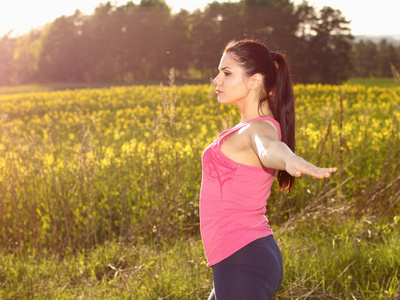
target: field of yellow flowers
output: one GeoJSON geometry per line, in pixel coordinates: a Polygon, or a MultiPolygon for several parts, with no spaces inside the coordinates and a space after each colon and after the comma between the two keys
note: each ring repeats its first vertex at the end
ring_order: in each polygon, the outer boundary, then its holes
{"type": "MultiPolygon", "coordinates": [[[[234,106],[221,106],[216,100],[214,88],[206,85],[113,87],[106,89],[85,89],[70,91],[0,95],[0,263],[0,289],[5,297],[40,297],[44,278],[29,279],[30,273],[41,273],[26,262],[41,261],[42,269],[51,270],[44,258],[50,257],[58,262],[63,260],[76,267],[58,276],[53,290],[46,290],[47,296],[67,297],[89,296],[88,286],[97,288],[104,283],[102,295],[114,295],[106,284],[113,280],[119,281],[113,288],[139,299],[203,299],[212,286],[209,272],[205,266],[198,231],[198,199],[201,180],[201,154],[205,147],[223,130],[239,122],[239,111],[234,106]],[[184,286],[187,274],[181,274],[180,281],[168,273],[157,259],[172,250],[192,266],[188,272],[199,274],[193,286],[184,286]],[[137,262],[133,259],[128,263],[114,258],[130,247],[135,247],[137,262]],[[71,276],[78,269],[85,269],[79,257],[96,265],[92,270],[71,276]],[[84,287],[73,283],[71,277],[94,281],[84,287]],[[99,251],[108,259],[88,259],[99,251]],[[23,256],[27,265],[12,268],[23,256]],[[149,283],[155,278],[164,278],[162,283],[149,283]],[[132,278],[128,284],[123,278],[132,278]],[[174,245],[183,243],[183,248],[174,245]]],[[[295,89],[297,153],[314,163],[325,166],[337,166],[339,170],[332,178],[322,181],[305,178],[298,179],[294,190],[288,195],[274,190],[269,201],[268,215],[284,254],[286,278],[280,295],[283,299],[302,295],[362,299],[378,295],[380,299],[391,299],[398,291],[400,268],[399,256],[386,254],[400,249],[400,244],[394,237],[399,234],[400,197],[400,87],[387,88],[356,86],[297,85],[295,89]],[[359,257],[362,263],[369,262],[367,273],[381,272],[383,279],[378,279],[378,274],[364,275],[368,288],[356,278],[361,271],[357,257],[351,258],[355,246],[363,250],[359,257]],[[301,273],[314,258],[313,253],[320,251],[335,263],[317,264],[310,274],[301,273]],[[383,242],[388,251],[377,255],[375,246],[383,242]],[[348,256],[342,262],[338,262],[341,245],[348,256]],[[379,264],[376,257],[386,255],[387,262],[379,264]],[[301,243],[309,239],[308,246],[301,243]]],[[[131,249],[124,257],[134,254],[131,249]]]]}

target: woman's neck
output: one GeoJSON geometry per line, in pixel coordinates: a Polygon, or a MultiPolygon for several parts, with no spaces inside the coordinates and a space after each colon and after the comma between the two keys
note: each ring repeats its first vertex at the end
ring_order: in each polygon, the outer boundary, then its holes
{"type": "Polygon", "coordinates": [[[273,117],[273,115],[267,103],[265,103],[260,111],[258,108],[258,102],[256,106],[246,106],[241,108],[239,107],[241,111],[241,116],[240,123],[243,123],[259,117],[268,116],[273,117]]]}

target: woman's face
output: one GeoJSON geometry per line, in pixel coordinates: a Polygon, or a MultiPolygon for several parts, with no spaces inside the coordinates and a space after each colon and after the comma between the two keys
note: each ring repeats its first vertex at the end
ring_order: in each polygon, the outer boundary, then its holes
{"type": "Polygon", "coordinates": [[[218,68],[219,72],[217,76],[214,79],[214,83],[217,87],[216,92],[218,96],[218,101],[222,104],[237,103],[245,99],[249,94],[250,89],[248,87],[248,78],[244,75],[244,71],[242,67],[234,60],[232,54],[228,53],[224,53],[222,57],[218,68]]]}

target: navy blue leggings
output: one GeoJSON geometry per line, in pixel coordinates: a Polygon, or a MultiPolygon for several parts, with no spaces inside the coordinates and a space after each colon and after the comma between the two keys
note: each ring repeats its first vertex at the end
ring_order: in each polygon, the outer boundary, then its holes
{"type": "Polygon", "coordinates": [[[214,288],[209,296],[208,300],[263,300],[272,299],[274,295],[278,290],[282,282],[283,276],[283,266],[281,253],[273,235],[255,240],[230,256],[212,267],[213,273],[214,288]]]}

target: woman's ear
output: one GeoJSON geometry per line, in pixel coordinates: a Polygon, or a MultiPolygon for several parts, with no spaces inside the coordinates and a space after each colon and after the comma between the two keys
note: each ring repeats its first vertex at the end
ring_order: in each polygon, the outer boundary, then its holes
{"type": "Polygon", "coordinates": [[[254,74],[251,78],[251,86],[249,86],[253,89],[256,89],[261,86],[262,86],[263,82],[263,79],[261,74],[259,73],[254,74]]]}

